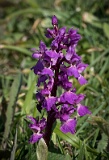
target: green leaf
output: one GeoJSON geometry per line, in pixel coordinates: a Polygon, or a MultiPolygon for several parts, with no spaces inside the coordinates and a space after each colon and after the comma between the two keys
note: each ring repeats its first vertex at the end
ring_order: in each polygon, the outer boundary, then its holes
{"type": "Polygon", "coordinates": [[[106,59],[104,64],[101,69],[99,73],[100,76],[104,74],[106,71],[107,69],[108,71],[109,59],[109,55],[106,59]]]}
{"type": "Polygon", "coordinates": [[[36,0],[33,0],[29,1],[31,0],[26,0],[27,3],[32,7],[36,9],[38,9],[38,5],[36,0]]]}
{"type": "Polygon", "coordinates": [[[5,129],[4,132],[2,143],[4,147],[5,148],[6,148],[7,142],[6,142],[8,138],[10,131],[13,118],[15,110],[15,106],[17,99],[20,89],[22,80],[22,76],[23,75],[19,74],[15,77],[15,79],[12,85],[10,92],[10,97],[9,101],[10,100],[7,108],[6,115],[5,129]]]}
{"type": "Polygon", "coordinates": [[[12,150],[10,160],[15,160],[15,154],[17,146],[17,129],[16,131],[14,141],[13,149],[12,150]]]}
{"type": "Polygon", "coordinates": [[[84,143],[82,143],[79,150],[79,154],[78,159],[84,160],[85,156],[85,155],[84,151],[85,153],[84,148],[84,143]]]}
{"type": "Polygon", "coordinates": [[[101,54],[99,54],[101,55],[97,57],[90,65],[90,67],[94,66],[95,64],[99,63],[99,62],[109,51],[109,49],[107,49],[101,54]]]}
{"type": "Polygon", "coordinates": [[[102,137],[100,141],[98,143],[97,149],[99,152],[103,152],[104,149],[105,151],[108,144],[108,138],[106,134],[102,133],[102,137]]]}
{"type": "Polygon", "coordinates": [[[1,44],[0,47],[0,49],[5,49],[14,50],[18,52],[20,52],[26,55],[31,56],[31,52],[28,50],[24,48],[16,46],[9,45],[5,45],[1,44]]]}
{"type": "Polygon", "coordinates": [[[95,125],[97,125],[109,138],[109,122],[108,122],[104,119],[102,117],[96,116],[91,116],[90,118],[90,122],[95,125]]]}
{"type": "Polygon", "coordinates": [[[103,25],[103,30],[105,34],[106,37],[109,38],[109,24],[105,23],[103,25]]]}
{"type": "Polygon", "coordinates": [[[95,16],[92,14],[88,12],[84,12],[83,15],[83,20],[87,23],[91,24],[93,26],[98,28],[102,28],[102,23],[100,21],[100,19],[99,19],[95,16]]]}
{"type": "Polygon", "coordinates": [[[39,160],[47,160],[48,154],[48,148],[43,138],[42,137],[39,141],[38,145],[37,146],[36,152],[37,158],[39,160]]]}
{"type": "Polygon", "coordinates": [[[92,146],[94,147],[96,143],[99,132],[99,128],[97,128],[95,132],[93,141],[92,142],[92,146]]]}
{"type": "MultiPolygon", "coordinates": [[[[48,157],[48,159],[46,160],[68,160],[64,158],[66,157],[65,156],[61,154],[60,154],[49,152],[48,157]]],[[[41,160],[42,160],[42,159],[41,158],[41,160]]]]}
{"type": "Polygon", "coordinates": [[[29,88],[25,98],[24,104],[22,110],[22,115],[25,114],[29,114],[31,109],[31,105],[33,96],[34,90],[36,86],[36,78],[35,76],[29,88]]]}
{"type": "Polygon", "coordinates": [[[65,160],[72,160],[71,156],[67,153],[65,156],[65,160]]]}
{"type": "Polygon", "coordinates": [[[79,94],[83,92],[84,90],[88,85],[88,84],[81,86],[77,91],[76,93],[79,94]]]}

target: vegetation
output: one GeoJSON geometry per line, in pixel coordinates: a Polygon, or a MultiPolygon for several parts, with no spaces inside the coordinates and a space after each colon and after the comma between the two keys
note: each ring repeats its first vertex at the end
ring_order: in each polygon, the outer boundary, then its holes
{"type": "Polygon", "coordinates": [[[45,0],[47,1],[39,0],[13,0],[15,1],[7,0],[0,0],[0,64],[1,68],[0,73],[0,125],[0,159],[21,160],[45,160],[47,155],[47,149],[41,141],[40,144],[30,144],[28,141],[32,132],[31,131],[28,126],[28,122],[26,118],[27,115],[35,116],[41,116],[36,109],[37,102],[35,96],[37,75],[36,77],[30,69],[37,62],[30,56],[32,55],[31,48],[38,48],[40,41],[44,41],[49,48],[50,40],[45,38],[44,34],[46,29],[51,27],[51,18],[54,14],[58,17],[60,26],[64,26],[78,28],[78,32],[82,35],[82,39],[79,43],[77,50],[78,54],[82,57],[84,63],[89,64],[89,66],[84,73],[85,78],[88,80],[88,84],[81,87],[75,80],[74,82],[77,89],[77,93],[83,93],[87,95],[83,103],[88,106],[92,114],[79,119],[76,129],[76,134],[73,135],[69,134],[63,134],[59,129],[59,123],[54,127],[54,131],[52,136],[52,140],[49,147],[48,160],[109,160],[109,83],[108,85],[109,77],[109,4],[109,0],[85,0],[87,1],[79,0],[45,0]]]}

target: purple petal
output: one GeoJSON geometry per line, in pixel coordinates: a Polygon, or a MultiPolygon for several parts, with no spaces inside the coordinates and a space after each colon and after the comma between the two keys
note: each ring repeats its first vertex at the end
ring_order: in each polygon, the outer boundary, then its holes
{"type": "Polygon", "coordinates": [[[69,91],[64,93],[63,93],[60,98],[60,102],[65,103],[66,103],[66,102],[70,104],[74,104],[76,99],[79,97],[74,93],[69,91]]]}
{"type": "Polygon", "coordinates": [[[64,122],[62,121],[67,121],[72,113],[74,112],[74,107],[69,106],[66,104],[64,104],[61,108],[59,116],[60,120],[60,121],[64,122]]]}
{"type": "Polygon", "coordinates": [[[54,84],[54,78],[50,77],[49,80],[49,81],[47,85],[48,90],[51,91],[54,84]]]}
{"type": "Polygon", "coordinates": [[[55,104],[57,100],[57,98],[55,97],[50,97],[46,99],[45,100],[43,104],[43,107],[47,109],[47,111],[50,111],[51,109],[55,104]]]}
{"type": "Polygon", "coordinates": [[[67,32],[69,32],[70,39],[71,39],[70,43],[73,45],[78,43],[78,42],[81,38],[81,37],[78,33],[77,35],[77,30],[71,29],[67,32]]]}
{"type": "Polygon", "coordinates": [[[44,42],[41,41],[40,44],[39,49],[40,47],[40,52],[43,53],[44,53],[45,49],[46,51],[46,46],[44,42]]]}
{"type": "Polygon", "coordinates": [[[77,33],[77,29],[70,28],[68,31],[69,35],[73,35],[77,33]]]}
{"type": "Polygon", "coordinates": [[[62,36],[64,35],[66,31],[66,27],[63,27],[59,29],[59,35],[62,36]]]}
{"type": "Polygon", "coordinates": [[[45,118],[42,118],[39,123],[40,125],[41,130],[43,130],[46,126],[47,123],[45,118]]]}
{"type": "Polygon", "coordinates": [[[70,90],[68,89],[72,88],[72,83],[67,81],[64,81],[62,84],[63,88],[67,90],[70,90]]]}
{"type": "Polygon", "coordinates": [[[46,119],[44,118],[41,120],[40,121],[30,116],[27,117],[31,120],[32,124],[29,124],[29,128],[32,129],[33,133],[34,132],[42,131],[45,127],[46,123],[46,119]]]}
{"type": "Polygon", "coordinates": [[[71,60],[72,64],[73,63],[81,61],[81,57],[79,56],[75,53],[74,54],[71,60]]]}
{"type": "Polygon", "coordinates": [[[59,80],[58,85],[60,85],[66,90],[70,90],[68,89],[72,88],[72,82],[69,82],[68,75],[63,72],[60,72],[60,76],[59,74],[58,79],[59,80]]]}
{"type": "Polygon", "coordinates": [[[41,71],[42,71],[44,67],[41,61],[40,60],[36,63],[37,64],[30,69],[33,69],[35,74],[36,74],[41,71]]]}
{"type": "Polygon", "coordinates": [[[67,114],[62,114],[64,115],[60,116],[60,121],[63,122],[67,121],[69,119],[69,115],[67,114]]]}
{"type": "Polygon", "coordinates": [[[56,51],[48,50],[47,49],[46,54],[51,58],[55,58],[59,57],[59,56],[56,51]]]}
{"type": "Polygon", "coordinates": [[[85,97],[85,95],[81,94],[79,94],[77,100],[74,102],[77,104],[81,102],[85,97]]]}
{"type": "Polygon", "coordinates": [[[65,56],[66,59],[69,60],[71,59],[75,52],[75,50],[73,46],[69,46],[68,50],[65,56]]]}
{"type": "Polygon", "coordinates": [[[39,59],[42,55],[40,53],[36,52],[32,54],[32,57],[36,59],[39,59]]]}
{"type": "Polygon", "coordinates": [[[38,122],[35,118],[31,116],[27,116],[28,120],[29,118],[33,124],[36,124],[38,122]]]}
{"type": "Polygon", "coordinates": [[[51,48],[54,50],[56,50],[58,47],[58,42],[55,40],[53,40],[51,44],[51,48]]]}
{"type": "Polygon", "coordinates": [[[44,100],[44,99],[43,95],[39,92],[37,93],[36,94],[36,98],[39,102],[44,100]]]}
{"type": "Polygon", "coordinates": [[[44,83],[47,79],[48,77],[45,75],[41,75],[38,79],[37,86],[39,87],[41,83],[44,83]]]}
{"type": "Polygon", "coordinates": [[[79,78],[78,79],[78,80],[81,86],[82,85],[83,85],[87,83],[87,81],[81,74],[79,78]]]}
{"type": "Polygon", "coordinates": [[[72,54],[67,52],[65,56],[66,60],[70,60],[72,58],[72,54]]]}
{"type": "Polygon", "coordinates": [[[79,63],[77,66],[78,72],[81,73],[83,72],[88,65],[89,64],[79,63]]]}
{"type": "Polygon", "coordinates": [[[49,95],[50,94],[50,90],[49,92],[48,88],[44,88],[46,89],[43,89],[40,91],[42,95],[49,95]]]}
{"type": "Polygon", "coordinates": [[[41,130],[39,126],[38,128],[38,123],[37,125],[31,124],[30,123],[29,128],[36,132],[41,130]]]}
{"type": "Polygon", "coordinates": [[[41,75],[50,75],[48,76],[53,77],[54,76],[54,72],[50,69],[48,68],[44,68],[41,73],[41,75]]]}
{"type": "Polygon", "coordinates": [[[77,119],[68,119],[60,128],[60,130],[64,133],[66,133],[71,132],[69,133],[74,134],[76,130],[75,131],[77,121],[75,120],[77,119]]]}
{"type": "Polygon", "coordinates": [[[55,30],[54,29],[52,30],[48,28],[47,31],[48,32],[44,35],[48,38],[52,38],[55,33],[55,30]]]}
{"type": "Polygon", "coordinates": [[[40,140],[43,136],[43,134],[38,133],[34,133],[30,138],[29,142],[33,144],[34,143],[35,143],[40,140]]]}
{"type": "MultiPolygon", "coordinates": [[[[62,44],[68,45],[69,43],[69,35],[67,33],[63,38],[62,42],[64,43],[62,44]]],[[[67,48],[67,47],[66,46],[66,48],[67,48]]]]}
{"type": "Polygon", "coordinates": [[[59,57],[56,57],[51,60],[52,62],[52,66],[56,65],[58,58],[59,57]]]}
{"type": "Polygon", "coordinates": [[[52,16],[52,25],[58,25],[58,21],[56,16],[54,16],[56,15],[52,16]]]}
{"type": "Polygon", "coordinates": [[[77,111],[80,116],[83,116],[87,114],[91,114],[91,112],[89,111],[87,106],[84,106],[80,104],[78,104],[78,106],[77,111]]]}
{"type": "Polygon", "coordinates": [[[73,66],[72,66],[68,68],[67,71],[67,75],[70,76],[74,76],[76,78],[80,77],[79,76],[79,74],[77,68],[73,66]]]}
{"type": "Polygon", "coordinates": [[[81,38],[82,37],[78,34],[74,34],[76,35],[72,35],[71,40],[71,42],[69,43],[73,44],[73,45],[78,43],[78,42],[81,38]]]}

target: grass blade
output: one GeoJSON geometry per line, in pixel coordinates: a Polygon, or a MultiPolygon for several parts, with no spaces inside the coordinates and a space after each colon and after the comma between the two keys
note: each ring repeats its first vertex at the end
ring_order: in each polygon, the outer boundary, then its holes
{"type": "Polygon", "coordinates": [[[10,92],[10,100],[7,108],[6,115],[6,119],[4,133],[2,143],[3,148],[7,149],[6,148],[7,144],[7,140],[9,136],[10,131],[13,118],[15,110],[15,106],[17,99],[20,89],[21,86],[22,76],[23,75],[19,74],[15,77],[15,79],[12,85],[10,92]]]}
{"type": "Polygon", "coordinates": [[[16,131],[15,135],[13,148],[11,154],[10,160],[14,160],[15,158],[15,154],[17,146],[17,128],[16,131]]]}
{"type": "Polygon", "coordinates": [[[10,45],[0,45],[0,49],[5,49],[14,50],[18,52],[20,52],[26,55],[31,56],[31,52],[28,50],[24,48],[10,45]]]}

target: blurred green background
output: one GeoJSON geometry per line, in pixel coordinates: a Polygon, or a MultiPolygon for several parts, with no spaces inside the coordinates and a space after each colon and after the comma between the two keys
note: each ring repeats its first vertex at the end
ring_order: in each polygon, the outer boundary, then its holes
{"type": "MultiPolygon", "coordinates": [[[[38,48],[40,40],[44,41],[48,48],[51,41],[44,36],[47,27],[51,27],[51,18],[54,14],[58,17],[60,27],[64,26],[77,28],[82,37],[77,48],[77,53],[82,56],[83,62],[89,64],[89,66],[84,73],[85,78],[88,80],[88,84],[82,87],[75,82],[77,89],[77,93],[86,93],[86,98],[83,104],[87,105],[92,112],[92,116],[88,118],[88,116],[81,118],[78,122],[76,135],[73,136],[69,134],[67,136],[59,132],[59,127],[55,128],[52,139],[53,145],[54,150],[48,152],[53,154],[52,155],[56,160],[56,155],[58,160],[64,159],[86,160],[99,159],[104,160],[109,158],[109,0],[45,0],[0,0],[0,104],[0,140],[1,144],[0,151],[0,159],[6,159],[11,157],[11,160],[18,160],[27,159],[32,160],[36,159],[36,155],[35,151],[36,149],[35,145],[28,144],[28,140],[32,132],[28,128],[28,123],[24,120],[27,114],[35,116],[40,114],[36,110],[36,102],[35,98],[36,86],[36,78],[30,69],[36,62],[31,56],[32,55],[31,48],[38,48]],[[58,149],[54,148],[54,143],[58,149]]],[[[49,153],[49,159],[51,160],[49,153]]]]}

